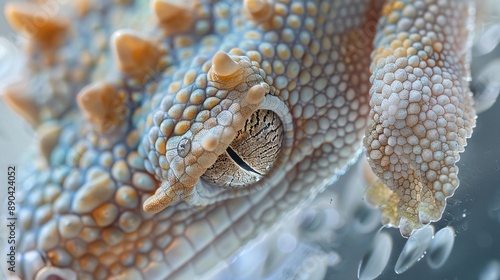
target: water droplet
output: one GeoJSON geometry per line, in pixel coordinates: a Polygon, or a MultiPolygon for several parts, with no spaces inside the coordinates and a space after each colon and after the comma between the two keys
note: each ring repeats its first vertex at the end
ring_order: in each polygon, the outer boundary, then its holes
{"type": "Polygon", "coordinates": [[[481,35],[478,40],[475,44],[474,47],[477,54],[475,55],[484,55],[493,51],[500,43],[500,24],[493,24],[487,28],[481,35]]]}
{"type": "Polygon", "coordinates": [[[428,251],[428,264],[431,268],[436,269],[440,268],[444,264],[448,258],[450,254],[454,244],[454,239],[455,235],[453,227],[448,226],[438,231],[434,237],[428,251]]]}
{"type": "Polygon", "coordinates": [[[395,268],[395,273],[399,274],[403,273],[414,265],[423,255],[432,240],[434,232],[434,227],[427,225],[422,228],[412,233],[405,245],[396,263],[395,268]]]}
{"type": "Polygon", "coordinates": [[[278,239],[277,245],[281,252],[286,253],[290,253],[295,250],[295,249],[297,245],[297,238],[293,235],[291,233],[285,232],[280,235],[278,239]]]}
{"type": "Polygon", "coordinates": [[[335,252],[336,251],[332,251],[327,254],[327,265],[332,267],[338,265],[342,260],[342,259],[339,253],[335,252]]]}
{"type": "Polygon", "coordinates": [[[354,230],[359,233],[367,233],[372,231],[380,225],[380,212],[373,208],[368,207],[366,204],[361,204],[356,210],[354,214],[353,227],[354,230]]]}
{"type": "Polygon", "coordinates": [[[305,231],[309,232],[313,232],[320,228],[323,223],[325,219],[325,216],[323,211],[318,211],[315,209],[311,208],[304,210],[304,213],[301,218],[302,220],[300,224],[300,228],[305,231]]]}
{"type": "Polygon", "coordinates": [[[366,253],[360,262],[358,269],[358,279],[362,280],[369,279],[374,279],[380,275],[383,271],[386,266],[390,256],[392,249],[392,245],[393,245],[391,236],[385,232],[380,232],[375,237],[370,248],[366,253]]]}
{"type": "Polygon", "coordinates": [[[479,277],[479,280],[499,280],[500,278],[500,261],[496,260],[491,260],[485,267],[481,273],[479,277]]]}
{"type": "Polygon", "coordinates": [[[332,208],[327,208],[323,210],[323,211],[326,217],[325,218],[325,227],[333,230],[342,227],[343,223],[339,213],[336,209],[332,208]]]}
{"type": "Polygon", "coordinates": [[[478,113],[484,112],[490,108],[494,105],[500,93],[500,84],[498,81],[498,75],[500,67],[500,60],[492,58],[492,59],[485,62],[488,64],[483,66],[478,74],[474,75],[474,78],[471,84],[474,94],[474,106],[478,113]]]}

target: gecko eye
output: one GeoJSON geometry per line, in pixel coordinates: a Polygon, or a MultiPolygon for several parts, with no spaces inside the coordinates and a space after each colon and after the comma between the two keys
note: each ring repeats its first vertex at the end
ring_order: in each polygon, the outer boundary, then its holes
{"type": "Polygon", "coordinates": [[[272,111],[268,110],[258,110],[247,120],[243,129],[238,132],[236,138],[222,155],[218,157],[217,161],[205,172],[202,178],[211,183],[222,187],[231,188],[238,188],[247,186],[260,180],[271,168],[278,157],[282,146],[283,130],[283,125],[278,115],[272,111]]]}
{"type": "Polygon", "coordinates": [[[180,157],[184,158],[189,152],[191,148],[191,140],[187,138],[181,139],[177,147],[177,152],[180,157]]]}

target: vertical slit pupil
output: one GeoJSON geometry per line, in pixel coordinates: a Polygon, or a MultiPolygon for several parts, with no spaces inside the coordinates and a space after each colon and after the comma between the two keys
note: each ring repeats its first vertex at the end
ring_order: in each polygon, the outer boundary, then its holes
{"type": "Polygon", "coordinates": [[[226,151],[233,161],[237,164],[242,168],[247,171],[255,173],[259,175],[263,175],[261,174],[249,166],[231,147],[228,147],[226,151]]]}

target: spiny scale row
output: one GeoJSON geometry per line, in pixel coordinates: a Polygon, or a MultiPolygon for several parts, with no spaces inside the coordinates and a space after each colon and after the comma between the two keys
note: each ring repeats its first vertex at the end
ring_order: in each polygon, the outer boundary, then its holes
{"type": "MultiPolygon", "coordinates": [[[[106,127],[118,125],[120,120],[116,110],[118,104],[123,98],[113,85],[107,82],[99,82],[84,87],[77,96],[77,104],[84,113],[87,119],[90,121],[102,132],[106,131],[106,127]]],[[[223,81],[229,77],[236,75],[240,68],[238,64],[227,54],[223,52],[218,52],[213,57],[210,75],[213,80],[218,82],[223,81]]],[[[112,42],[121,42],[126,41],[126,44],[114,44],[115,56],[120,57],[120,54],[127,53],[132,53],[141,49],[141,47],[151,48],[155,47],[147,42],[131,33],[126,34],[120,32],[119,36],[112,36],[119,39],[112,42]],[[128,38],[124,39],[125,35],[128,38]]],[[[158,53],[142,52],[144,58],[140,59],[134,55],[130,58],[124,57],[124,60],[117,60],[117,65],[119,69],[123,68],[133,70],[144,69],[144,72],[131,72],[140,76],[145,75],[148,68],[147,63],[154,61],[149,58],[158,53]]],[[[263,92],[259,89],[251,89],[248,95],[250,104],[255,104],[261,101],[263,97],[263,92]]]]}
{"type": "MultiPolygon", "coordinates": [[[[4,11],[6,19],[11,26],[15,31],[31,37],[35,43],[44,48],[53,48],[58,46],[62,43],[64,34],[68,31],[70,23],[70,19],[57,13],[45,18],[40,23],[39,12],[43,6],[38,4],[25,2],[11,2],[6,5],[4,11]]],[[[167,35],[175,35],[189,31],[195,22],[197,9],[201,4],[197,1],[193,0],[189,1],[171,0],[152,0],[151,5],[153,12],[157,19],[160,26],[163,28],[167,35]]],[[[243,5],[244,9],[244,13],[257,22],[264,22],[271,18],[273,12],[272,3],[267,0],[244,0],[243,5]]],[[[85,15],[89,7],[84,8],[75,3],[78,14],[85,15]]]]}
{"type": "MultiPolygon", "coordinates": [[[[116,67],[125,77],[144,82],[159,69],[165,67],[166,62],[162,59],[167,52],[157,41],[142,36],[131,30],[118,30],[111,37],[111,47],[116,67]]],[[[5,13],[6,19],[13,29],[21,34],[29,36],[32,44],[39,46],[43,53],[53,53],[57,47],[61,45],[69,28],[70,22],[69,18],[58,14],[45,18],[43,24],[37,24],[37,14],[41,8],[40,4],[30,3],[12,3],[5,5],[5,13]]],[[[104,125],[113,125],[113,110],[111,104],[117,98],[117,92],[113,85],[107,82],[100,82],[83,88],[77,97],[77,103],[87,117],[98,129],[102,130],[104,125]]],[[[191,29],[196,18],[196,10],[201,5],[196,1],[162,0],[152,0],[151,6],[160,26],[168,36],[187,32],[191,29]]],[[[34,127],[40,124],[40,110],[36,102],[23,94],[27,90],[25,83],[17,83],[7,88],[3,95],[5,102],[34,127]]],[[[246,16],[257,22],[261,23],[270,19],[273,13],[272,4],[269,0],[244,0],[243,4],[246,16]]],[[[218,73],[221,77],[230,75],[236,66],[216,55],[213,62],[214,73],[218,73]]],[[[76,2],[77,13],[82,16],[87,14],[89,7],[81,7],[76,2]]]]}

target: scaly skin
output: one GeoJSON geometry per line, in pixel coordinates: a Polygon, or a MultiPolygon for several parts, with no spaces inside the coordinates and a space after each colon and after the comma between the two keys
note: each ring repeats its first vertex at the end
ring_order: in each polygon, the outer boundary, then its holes
{"type": "Polygon", "coordinates": [[[405,6],[396,1],[384,8],[385,15],[380,19],[382,36],[377,37],[375,41],[375,50],[372,55],[372,77],[370,122],[364,142],[374,172],[392,192],[375,191],[368,196],[386,196],[379,204],[382,209],[383,223],[399,227],[403,236],[409,236],[413,230],[420,228],[424,225],[440,219],[446,205],[446,198],[452,196],[459,183],[457,162],[466,145],[466,141],[471,135],[476,116],[468,82],[469,72],[467,62],[469,58],[468,52],[472,2],[464,1],[428,3],[416,2],[414,6],[405,6]],[[431,25],[426,22],[432,19],[435,23],[431,25]]]}
{"type": "MultiPolygon", "coordinates": [[[[24,279],[40,278],[56,275],[64,279],[196,279],[261,233],[266,232],[289,212],[306,204],[359,154],[363,135],[368,125],[365,143],[374,170],[399,197],[398,217],[412,221],[401,230],[405,236],[425,222],[437,219],[441,214],[434,211],[428,220],[417,219],[413,205],[425,203],[404,197],[406,182],[399,185],[384,175],[388,169],[373,152],[373,142],[381,130],[389,132],[406,129],[383,119],[394,110],[383,105],[388,96],[379,96],[379,89],[384,87],[386,71],[395,71],[395,79],[429,81],[449,87],[460,104],[450,103],[456,113],[454,130],[459,133],[457,144],[446,142],[453,149],[452,164],[456,162],[474,123],[474,113],[467,83],[467,62],[464,55],[468,32],[452,20],[469,17],[462,1],[440,1],[441,6],[424,5],[422,1],[249,1],[187,1],[177,4],[159,1],[134,1],[118,5],[105,0],[101,4],[78,1],[66,16],[52,15],[47,24],[37,25],[26,47],[30,60],[27,76],[39,83],[20,82],[7,90],[3,99],[36,128],[40,138],[40,148],[34,152],[36,160],[23,170],[29,175],[23,182],[18,196],[20,231],[16,241],[18,264],[17,276],[24,279]],[[264,149],[263,156],[272,159],[263,178],[241,176],[246,184],[232,187],[214,185],[204,174],[225,152],[254,113],[263,109],[272,111],[281,120],[282,138],[270,138],[270,147],[280,145],[279,153],[270,157],[270,149],[264,149]],[[408,24],[405,9],[413,8],[421,19],[413,33],[421,33],[415,51],[425,50],[427,57],[441,56],[435,64],[450,82],[434,81],[423,64],[415,64],[413,70],[422,67],[420,76],[414,78],[409,68],[392,58],[410,58],[414,53],[395,26],[408,24]],[[442,27],[435,37],[424,38],[434,27],[435,20],[442,27]],[[457,15],[443,18],[436,16],[449,10],[457,15]],[[381,28],[375,37],[375,28],[380,14],[381,28]],[[70,26],[70,17],[79,19],[70,26]],[[376,49],[370,59],[374,41],[376,49]],[[419,14],[426,10],[435,14],[419,14]]],[[[6,9],[7,18],[15,29],[23,33],[34,21],[32,15],[37,8],[10,5],[6,9]]],[[[431,112],[439,91],[429,84],[431,98],[418,103],[422,111],[431,112]]],[[[394,103],[404,115],[409,104],[394,103]]],[[[431,195],[424,185],[422,198],[432,199],[431,195]]],[[[430,137],[414,133],[421,142],[430,137]]],[[[430,95],[422,87],[417,94],[430,95]]],[[[456,188],[456,175],[450,175],[456,188]]]]}

